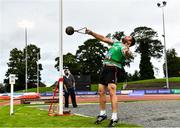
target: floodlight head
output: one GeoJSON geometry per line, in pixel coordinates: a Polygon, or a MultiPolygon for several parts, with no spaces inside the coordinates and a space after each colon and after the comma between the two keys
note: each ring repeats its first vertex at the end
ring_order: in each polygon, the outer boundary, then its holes
{"type": "Polygon", "coordinates": [[[162,5],[159,3],[157,3],[157,6],[160,7],[162,5]]]}
{"type": "Polygon", "coordinates": [[[18,21],[18,25],[23,28],[32,28],[34,26],[33,22],[27,21],[28,20],[23,20],[19,22],[18,21]]]}
{"type": "Polygon", "coordinates": [[[167,3],[166,1],[163,1],[163,2],[164,7],[167,3]]]}

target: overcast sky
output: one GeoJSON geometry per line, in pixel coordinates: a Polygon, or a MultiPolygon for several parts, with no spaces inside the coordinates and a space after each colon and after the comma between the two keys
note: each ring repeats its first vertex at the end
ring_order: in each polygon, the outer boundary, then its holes
{"type": "MultiPolygon", "coordinates": [[[[58,4],[59,0],[0,0],[0,83],[2,83],[5,76],[7,69],[7,64],[9,57],[9,53],[13,48],[17,48],[21,50],[25,47],[24,33],[24,29],[17,24],[23,20],[27,20],[33,22],[34,26],[32,28],[28,28],[28,44],[34,44],[41,48],[41,62],[43,66],[42,77],[42,81],[49,85],[53,84],[56,79],[57,81],[59,74],[54,67],[55,63],[54,59],[58,56],[59,46],[59,8],[58,4]]],[[[98,33],[105,35],[112,32],[119,31],[124,31],[127,35],[131,33],[135,27],[144,26],[150,27],[157,31],[159,35],[159,39],[163,41],[162,38],[162,13],[161,9],[157,7],[157,2],[162,2],[159,0],[63,0],[63,10],[64,14],[63,21],[63,25],[64,29],[70,25],[78,29],[78,28],[87,27],[98,33]]],[[[167,5],[165,8],[165,19],[166,29],[167,45],[167,49],[175,48],[180,56],[180,9],[180,0],[167,0],[167,5]]],[[[78,48],[78,46],[83,44],[83,42],[92,37],[87,35],[75,34],[72,36],[67,36],[64,32],[63,40],[64,44],[63,51],[64,55],[68,52],[75,53],[78,48]]],[[[153,65],[159,69],[159,72],[155,72],[157,78],[163,78],[162,66],[163,62],[163,57],[161,61],[152,59],[153,65]]],[[[134,70],[139,70],[139,56],[137,56],[130,68],[125,69],[130,73],[134,73],[134,70]]]]}

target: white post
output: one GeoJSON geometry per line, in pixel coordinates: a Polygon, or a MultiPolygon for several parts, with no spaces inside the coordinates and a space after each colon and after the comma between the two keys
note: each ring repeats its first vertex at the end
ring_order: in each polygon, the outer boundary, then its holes
{"type": "Polygon", "coordinates": [[[63,113],[63,0],[59,0],[59,22],[60,20],[59,27],[59,74],[60,72],[59,76],[60,74],[59,87],[59,107],[58,111],[59,109],[59,114],[62,115],[63,113]]]}
{"type": "Polygon", "coordinates": [[[14,114],[13,107],[13,96],[14,88],[15,80],[16,78],[14,74],[10,74],[9,79],[9,84],[11,84],[11,88],[10,101],[10,115],[13,115],[14,114]]]}
{"type": "Polygon", "coordinates": [[[14,86],[15,85],[11,84],[11,90],[10,103],[10,115],[13,115],[14,111],[13,113],[13,96],[14,86]]]}

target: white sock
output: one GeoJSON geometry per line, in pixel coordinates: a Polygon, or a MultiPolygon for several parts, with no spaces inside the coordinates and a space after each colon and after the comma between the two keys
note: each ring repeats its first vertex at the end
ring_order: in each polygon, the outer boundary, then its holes
{"type": "Polygon", "coordinates": [[[117,116],[117,111],[116,113],[112,113],[112,118],[110,118],[114,121],[118,119],[117,116]]]}
{"type": "Polygon", "coordinates": [[[100,110],[100,115],[106,115],[106,110],[100,110]]]}

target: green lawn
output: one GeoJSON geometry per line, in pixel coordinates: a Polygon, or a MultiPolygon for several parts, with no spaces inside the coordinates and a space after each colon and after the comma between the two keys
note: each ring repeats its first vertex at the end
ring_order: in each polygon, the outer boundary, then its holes
{"type": "MultiPolygon", "coordinates": [[[[91,91],[97,91],[98,89],[98,84],[91,84],[91,91]]],[[[118,90],[122,89],[123,83],[118,83],[117,90],[118,90]]]]}
{"type": "MultiPolygon", "coordinates": [[[[154,83],[158,82],[156,83],[160,82],[158,83],[166,82],[166,79],[164,78],[160,79],[156,79],[142,80],[136,81],[128,82],[128,84],[141,84],[144,83],[142,84],[150,83],[154,83]]],[[[170,83],[171,82],[180,82],[180,77],[172,77],[168,79],[170,83]]]]}
{"type": "MultiPolygon", "coordinates": [[[[135,84],[144,84],[146,86],[150,86],[147,84],[154,83],[165,83],[166,81],[166,79],[162,78],[164,79],[155,79],[143,80],[128,82],[128,85],[135,84]]],[[[52,87],[40,87],[40,89],[39,89],[41,93],[44,92],[52,92],[52,87]]],[[[171,77],[170,79],[169,77],[169,82],[180,82],[180,77],[171,77]]],[[[98,84],[91,84],[91,91],[97,91],[98,89],[98,84]]],[[[28,89],[28,92],[35,92],[38,90],[35,88],[31,88],[33,89],[28,89]]],[[[118,90],[122,89],[123,83],[118,83],[118,90]]],[[[19,92],[24,92],[24,90],[19,90],[21,91],[16,91],[19,92]]]]}
{"type": "MultiPolygon", "coordinates": [[[[160,83],[160,85],[166,82],[166,79],[162,78],[163,79],[152,79],[144,80],[134,81],[128,82],[128,84],[129,86],[133,84],[144,84],[144,86],[148,86],[152,84],[150,83],[160,83]]],[[[180,82],[180,77],[172,77],[168,79],[170,83],[171,82],[180,82]]],[[[92,84],[91,87],[92,92],[93,91],[97,91],[98,87],[98,84],[92,84]]],[[[123,83],[118,83],[118,84],[117,88],[118,86],[117,90],[121,90],[123,85],[123,83]]]]}
{"type": "MultiPolygon", "coordinates": [[[[11,116],[9,114],[9,107],[0,107],[0,127],[106,127],[108,124],[108,120],[99,125],[96,125],[94,124],[95,118],[76,116],[75,115],[71,116],[61,116],[51,117],[47,115],[47,111],[36,109],[38,108],[32,108],[22,105],[17,105],[19,106],[15,106],[15,114],[11,116]]],[[[124,127],[137,127],[137,125],[125,124],[120,124],[117,126],[124,127]]]]}

